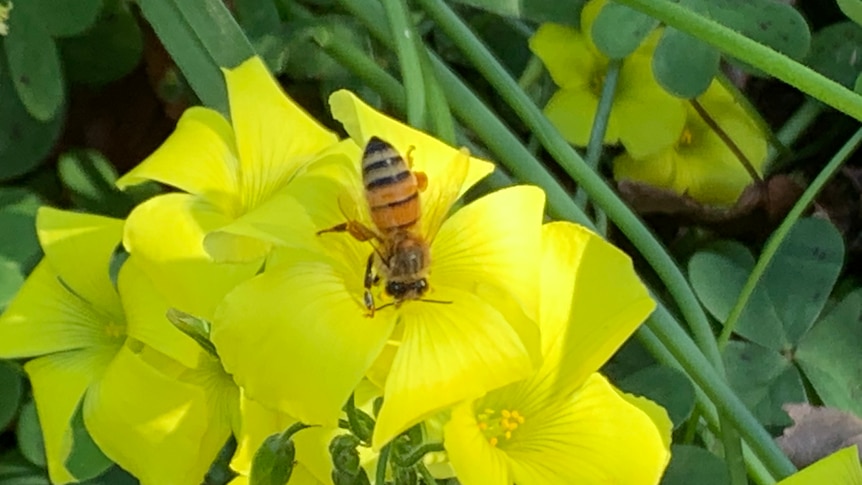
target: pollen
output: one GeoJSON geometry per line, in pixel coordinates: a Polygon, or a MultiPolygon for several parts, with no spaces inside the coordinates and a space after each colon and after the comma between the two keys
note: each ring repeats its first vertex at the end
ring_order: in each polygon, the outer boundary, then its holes
{"type": "Polygon", "coordinates": [[[110,322],[104,326],[104,331],[107,336],[112,339],[117,339],[121,338],[125,336],[125,326],[114,322],[110,322]]]}
{"type": "Polygon", "coordinates": [[[688,127],[685,127],[677,142],[679,146],[683,147],[691,145],[693,141],[693,135],[691,131],[688,127]]]}
{"type": "Polygon", "coordinates": [[[492,409],[485,409],[477,415],[478,427],[493,448],[512,439],[515,431],[525,422],[525,418],[519,411],[515,410],[503,409],[498,412],[492,409]]]}

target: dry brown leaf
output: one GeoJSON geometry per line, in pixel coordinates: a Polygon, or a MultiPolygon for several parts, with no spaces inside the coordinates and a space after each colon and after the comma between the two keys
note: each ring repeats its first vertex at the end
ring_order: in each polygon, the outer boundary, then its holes
{"type": "Polygon", "coordinates": [[[776,439],[777,443],[799,469],[805,467],[839,450],[857,444],[862,460],[862,420],[853,414],[833,408],[815,406],[805,403],[788,403],[782,407],[793,420],[795,424],[785,429],[782,436],[776,439]]]}

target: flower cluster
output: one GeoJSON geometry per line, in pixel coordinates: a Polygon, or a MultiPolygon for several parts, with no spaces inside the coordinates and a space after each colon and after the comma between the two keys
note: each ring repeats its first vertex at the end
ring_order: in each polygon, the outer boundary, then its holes
{"type": "Polygon", "coordinates": [[[350,137],[340,140],[285,96],[258,57],[226,72],[231,122],[208,108],[189,108],[174,132],[157,151],[117,182],[122,188],[150,179],[178,190],[144,201],[124,220],[43,208],[38,215],[37,228],[45,256],[0,320],[0,358],[25,358],[42,427],[51,478],[56,484],[77,481],[66,460],[74,448],[73,423],[79,412],[87,431],[104,454],[147,484],[198,484],[231,435],[239,444],[231,462],[238,483],[247,482],[254,453],[267,438],[299,422],[313,426],[293,435],[296,454],[291,484],[331,483],[337,474],[328,447],[346,433],[344,410],[359,406],[373,414],[373,431],[361,441],[362,463],[375,463],[379,451],[415,430],[438,450],[426,459],[436,475],[456,475],[463,484],[657,483],[669,458],[670,421],[659,405],[617,390],[597,371],[655,306],[624,254],[584,228],[565,222],[543,224],[544,194],[534,187],[518,186],[496,191],[462,207],[457,201],[494,166],[380,114],[344,90],[331,95],[329,107],[350,137]],[[379,211],[392,211],[399,224],[385,225],[379,211]]]}
{"type": "MultiPolygon", "coordinates": [[[[662,32],[659,28],[650,34],[634,52],[622,60],[604,142],[609,144],[620,143],[626,152],[613,160],[613,173],[616,180],[632,180],[671,190],[710,205],[732,205],[752,179],[745,163],[760,175],[767,156],[767,144],[765,134],[725,87],[715,79],[702,96],[687,102],[666,92],[657,82],[652,71],[653,56],[662,32]]],[[[584,6],[581,16],[581,30],[551,23],[542,25],[530,41],[530,49],[542,60],[559,89],[546,104],[545,114],[569,142],[579,146],[587,146],[610,60],[592,43],[591,32],[594,21],[608,0],[591,0],[584,6]]]]}

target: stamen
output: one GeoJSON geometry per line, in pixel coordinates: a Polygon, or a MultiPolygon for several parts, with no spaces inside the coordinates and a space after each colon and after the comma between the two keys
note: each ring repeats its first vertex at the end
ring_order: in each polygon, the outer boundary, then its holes
{"type": "Polygon", "coordinates": [[[693,140],[693,135],[690,129],[686,126],[683,131],[678,140],[678,144],[681,146],[688,146],[692,144],[693,140]]]}
{"type": "Polygon", "coordinates": [[[117,339],[125,336],[125,326],[123,325],[111,322],[104,326],[105,334],[109,337],[113,339],[117,339]]]}
{"type": "Polygon", "coordinates": [[[492,447],[498,446],[502,439],[507,441],[512,439],[513,433],[519,426],[525,422],[525,417],[516,410],[503,409],[498,413],[492,409],[488,408],[477,415],[478,427],[483,434],[488,440],[492,447]]]}

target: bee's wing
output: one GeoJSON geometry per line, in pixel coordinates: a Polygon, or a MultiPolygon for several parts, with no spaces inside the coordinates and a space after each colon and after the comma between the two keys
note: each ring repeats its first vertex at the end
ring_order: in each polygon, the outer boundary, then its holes
{"type": "Polygon", "coordinates": [[[429,241],[433,239],[455,203],[459,197],[461,189],[468,174],[470,153],[466,148],[462,148],[456,156],[450,172],[446,175],[448,180],[442,181],[429,181],[427,189],[422,194],[423,213],[422,224],[422,233],[429,241]]]}

